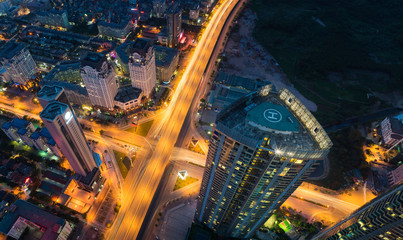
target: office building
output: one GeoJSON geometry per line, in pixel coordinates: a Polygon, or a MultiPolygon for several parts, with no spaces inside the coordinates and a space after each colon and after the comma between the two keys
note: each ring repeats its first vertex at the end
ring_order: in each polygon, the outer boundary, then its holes
{"type": "Polygon", "coordinates": [[[85,176],[93,170],[93,168],[97,167],[91,151],[80,125],[74,113],[67,104],[56,101],[52,101],[46,106],[40,114],[40,116],[45,126],[50,133],[74,171],[78,174],[85,176]]]}
{"type": "Polygon", "coordinates": [[[182,26],[181,28],[182,20],[182,10],[178,3],[175,3],[168,8],[167,13],[167,25],[168,45],[170,47],[178,47],[179,43],[179,39],[182,32],[182,26]]]}
{"type": "Polygon", "coordinates": [[[81,73],[85,87],[89,95],[92,105],[103,107],[109,109],[113,109],[114,105],[114,98],[118,90],[118,88],[115,74],[110,63],[106,60],[106,56],[91,52],[88,52],[82,61],[81,68],[81,73]]]}
{"type": "Polygon", "coordinates": [[[12,81],[18,84],[25,84],[32,79],[37,71],[36,69],[36,65],[29,51],[21,44],[14,41],[8,41],[2,49],[0,53],[0,63],[5,67],[7,74],[12,81]]]}
{"type": "Polygon", "coordinates": [[[153,0],[153,9],[152,16],[158,18],[164,18],[166,9],[166,0],[153,0]]]}
{"type": "Polygon", "coordinates": [[[223,235],[241,238],[250,238],[266,221],[272,214],[316,168],[326,157],[332,143],[319,123],[300,101],[286,89],[282,89],[277,92],[271,90],[271,85],[267,85],[259,90],[248,94],[235,102],[218,114],[215,128],[212,135],[195,216],[195,220],[223,235]]]}
{"type": "Polygon", "coordinates": [[[14,119],[5,123],[1,126],[1,128],[6,135],[10,138],[10,140],[22,143],[24,143],[29,146],[33,147],[33,143],[31,139],[30,140],[30,136],[35,130],[35,128],[32,123],[23,119],[18,118],[14,118],[14,119]]]}
{"type": "Polygon", "coordinates": [[[51,10],[44,11],[40,11],[36,13],[36,17],[40,24],[46,26],[44,27],[53,28],[58,28],[64,30],[65,30],[69,29],[69,24],[67,12],[64,10],[51,9],[51,10]]]}
{"type": "Polygon", "coordinates": [[[0,232],[14,239],[27,239],[50,240],[67,240],[72,230],[72,228],[69,222],[46,211],[26,201],[20,200],[16,200],[9,208],[7,212],[0,222],[0,232]]]}
{"type": "Polygon", "coordinates": [[[390,117],[386,117],[381,123],[382,142],[385,147],[389,149],[392,149],[398,145],[403,142],[403,113],[401,114],[396,116],[390,117]]]}
{"type": "Polygon", "coordinates": [[[130,49],[129,62],[129,66],[131,82],[133,87],[141,89],[143,91],[143,95],[149,97],[155,87],[156,81],[155,51],[152,40],[141,38],[137,38],[133,44],[130,49]]]}
{"type": "Polygon", "coordinates": [[[325,229],[313,237],[312,240],[348,240],[352,239],[367,240],[403,240],[403,183],[394,187],[387,192],[375,198],[358,209],[348,216],[337,223],[325,229]]]}
{"type": "Polygon", "coordinates": [[[156,73],[156,78],[159,83],[164,83],[168,84],[171,80],[178,65],[179,57],[179,51],[176,49],[158,46],[155,46],[155,51],[156,73]]]}

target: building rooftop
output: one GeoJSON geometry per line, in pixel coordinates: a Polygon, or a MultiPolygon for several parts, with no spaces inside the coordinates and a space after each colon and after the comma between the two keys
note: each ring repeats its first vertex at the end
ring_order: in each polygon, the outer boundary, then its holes
{"type": "Polygon", "coordinates": [[[141,89],[136,88],[131,86],[126,86],[128,87],[123,87],[119,89],[117,94],[114,99],[116,101],[123,103],[125,103],[139,98],[141,94],[141,89]]]}
{"type": "Polygon", "coordinates": [[[52,101],[54,102],[50,102],[40,113],[40,117],[51,121],[54,121],[56,117],[62,114],[69,108],[68,105],[57,101],[52,101]]]}
{"type": "Polygon", "coordinates": [[[97,53],[91,52],[87,52],[87,53],[83,59],[82,60],[81,66],[83,67],[85,66],[89,66],[95,69],[100,69],[102,65],[106,60],[106,55],[102,55],[97,53]]]}
{"type": "Polygon", "coordinates": [[[19,129],[26,129],[26,128],[30,123],[30,122],[23,119],[17,118],[13,118],[13,120],[7,122],[2,125],[2,128],[5,129],[10,129],[8,128],[13,127],[19,129]]]}
{"type": "Polygon", "coordinates": [[[13,226],[18,220],[21,217],[27,220],[40,226],[43,233],[40,239],[45,240],[51,240],[56,239],[59,235],[58,231],[66,224],[66,220],[65,220],[45,211],[42,209],[26,201],[21,200],[17,200],[10,208],[3,218],[0,222],[0,232],[7,234],[13,226]]]}
{"type": "Polygon", "coordinates": [[[40,99],[42,99],[48,102],[58,98],[57,97],[63,92],[63,87],[58,86],[54,86],[46,85],[41,88],[41,90],[37,93],[37,97],[40,99]]]}
{"type": "Polygon", "coordinates": [[[265,82],[261,80],[242,77],[227,73],[223,72],[219,72],[215,80],[216,81],[225,85],[230,86],[238,87],[251,91],[255,90],[265,85],[270,84],[270,82],[265,82]]]}
{"type": "Polygon", "coordinates": [[[85,87],[80,87],[82,86],[73,83],[62,81],[48,81],[44,79],[39,83],[40,85],[45,84],[49,86],[58,86],[63,88],[66,90],[70,90],[76,92],[76,93],[88,96],[88,93],[85,87]]]}
{"type": "Polygon", "coordinates": [[[311,153],[318,152],[328,151],[332,145],[331,141],[321,126],[313,116],[299,100],[286,89],[282,89],[277,92],[271,91],[271,85],[267,85],[258,91],[252,92],[241,98],[219,113],[217,117],[216,128],[231,137],[240,141],[249,146],[254,147],[262,143],[263,139],[269,137],[272,149],[287,153],[291,156],[297,153],[301,157],[306,156],[308,159],[311,153]]]}
{"type": "Polygon", "coordinates": [[[14,41],[8,41],[3,47],[0,52],[0,58],[4,58],[9,59],[13,58],[14,56],[24,49],[24,46],[21,44],[14,41]]]}
{"type": "Polygon", "coordinates": [[[42,137],[48,140],[47,143],[53,146],[55,146],[56,142],[55,141],[49,132],[47,128],[43,127],[45,128],[37,128],[35,132],[31,134],[30,138],[36,140],[40,137],[42,137]]]}
{"type": "Polygon", "coordinates": [[[174,57],[178,55],[179,54],[179,50],[172,48],[163,47],[159,46],[154,46],[155,50],[155,62],[156,66],[168,66],[173,61],[174,57]]]}
{"type": "Polygon", "coordinates": [[[148,50],[151,46],[152,48],[153,40],[144,38],[137,38],[131,46],[130,53],[136,52],[143,56],[145,56],[148,51],[148,50]]]}

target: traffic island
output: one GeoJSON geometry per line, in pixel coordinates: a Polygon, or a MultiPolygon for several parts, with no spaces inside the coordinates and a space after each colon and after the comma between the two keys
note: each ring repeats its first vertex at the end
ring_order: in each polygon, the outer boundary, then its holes
{"type": "Polygon", "coordinates": [[[185,179],[184,179],[179,176],[178,175],[173,191],[175,191],[191,184],[198,181],[198,179],[188,176],[187,175],[185,179]]]}
{"type": "MultiPolygon", "coordinates": [[[[119,169],[121,173],[123,178],[125,179],[127,175],[131,165],[129,157],[125,154],[121,152],[114,150],[113,149],[114,155],[115,157],[119,167],[119,169]]],[[[133,158],[132,161],[134,160],[133,158]]]]}

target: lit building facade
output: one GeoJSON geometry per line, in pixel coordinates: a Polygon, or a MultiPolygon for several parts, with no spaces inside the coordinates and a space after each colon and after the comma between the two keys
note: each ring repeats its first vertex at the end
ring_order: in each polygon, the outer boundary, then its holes
{"type": "Polygon", "coordinates": [[[182,10],[178,3],[174,3],[167,11],[167,26],[168,42],[168,46],[171,47],[176,47],[179,45],[179,41],[180,35],[182,31],[182,25],[181,27],[182,21],[182,10]]]}
{"type": "Polygon", "coordinates": [[[45,126],[48,130],[73,169],[78,174],[85,176],[89,173],[96,167],[97,167],[91,151],[80,125],[74,113],[71,109],[68,104],[63,103],[56,101],[52,101],[46,106],[40,114],[40,116],[45,126]]]}
{"type": "Polygon", "coordinates": [[[25,85],[33,77],[37,71],[35,62],[30,53],[23,45],[14,41],[9,41],[2,49],[0,53],[0,60],[1,64],[5,67],[7,74],[12,81],[16,83],[25,85]]]}
{"type": "Polygon", "coordinates": [[[111,66],[107,61],[105,56],[102,56],[96,53],[89,52],[83,60],[81,67],[81,75],[90,99],[92,104],[93,105],[111,109],[114,107],[114,98],[118,90],[115,74],[111,66]]]}
{"type": "Polygon", "coordinates": [[[141,89],[143,91],[143,95],[149,97],[153,90],[155,86],[156,82],[156,75],[155,54],[155,50],[153,46],[153,41],[148,39],[137,38],[132,46],[131,46],[129,58],[129,67],[131,82],[133,87],[141,89]]]}
{"type": "Polygon", "coordinates": [[[384,146],[390,149],[391,149],[403,142],[403,112],[402,114],[395,116],[391,117],[387,117],[381,122],[380,127],[381,125],[382,141],[384,146]]]}
{"type": "Polygon", "coordinates": [[[403,184],[400,184],[381,195],[375,198],[342,220],[317,234],[311,239],[316,240],[348,240],[352,239],[369,240],[403,240],[403,184]]]}
{"type": "Polygon", "coordinates": [[[325,132],[318,122],[299,100],[286,89],[282,89],[277,92],[271,91],[269,84],[260,90],[246,95],[229,106],[218,114],[215,129],[212,134],[207,160],[196,211],[195,220],[225,236],[248,238],[253,236],[254,232],[260,228],[272,214],[316,168],[326,156],[332,144],[325,132]]]}
{"type": "Polygon", "coordinates": [[[153,11],[152,16],[158,18],[163,18],[165,16],[166,6],[166,0],[153,0],[153,11]]]}

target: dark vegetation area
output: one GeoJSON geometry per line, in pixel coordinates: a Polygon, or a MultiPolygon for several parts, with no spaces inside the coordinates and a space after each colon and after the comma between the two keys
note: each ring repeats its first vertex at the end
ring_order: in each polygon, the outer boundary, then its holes
{"type": "Polygon", "coordinates": [[[329,174],[325,179],[317,181],[308,181],[317,185],[329,188],[334,190],[338,190],[348,184],[348,182],[345,177],[345,173],[349,172],[355,168],[358,168],[363,175],[364,179],[366,178],[370,169],[369,164],[365,160],[364,154],[362,150],[363,145],[365,140],[361,135],[359,131],[353,128],[349,128],[344,130],[329,134],[329,136],[332,140],[333,146],[330,151],[328,156],[330,168],[329,174]]]}
{"type": "Polygon", "coordinates": [[[306,97],[318,104],[318,111],[314,113],[320,122],[325,125],[339,122],[349,117],[363,114],[387,106],[376,98],[368,94],[372,92],[388,93],[398,90],[403,91],[403,31],[403,3],[399,0],[384,1],[380,0],[341,0],[337,1],[315,0],[252,0],[251,7],[258,17],[253,36],[273,55],[296,88],[306,97]]]}

